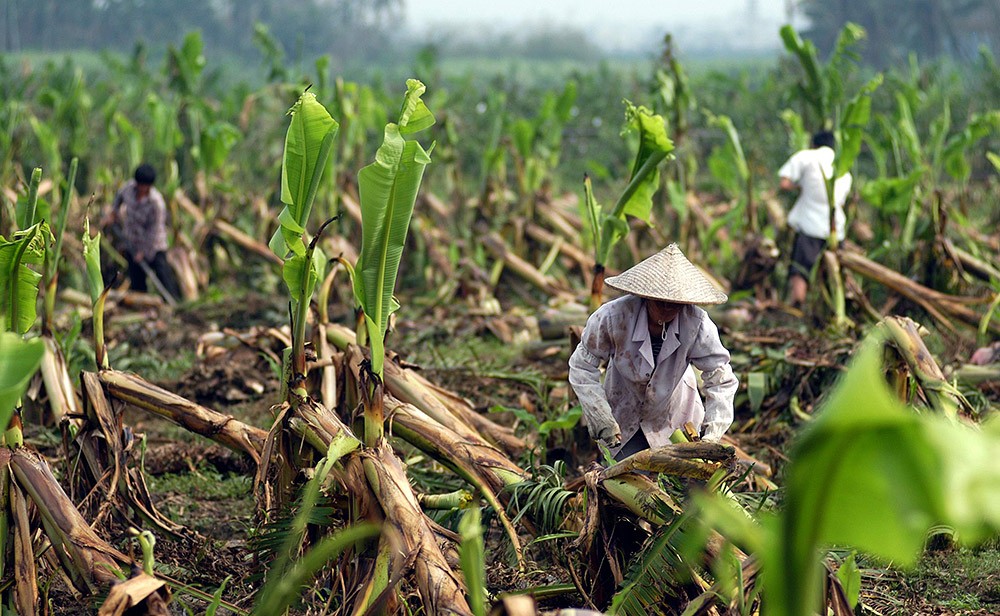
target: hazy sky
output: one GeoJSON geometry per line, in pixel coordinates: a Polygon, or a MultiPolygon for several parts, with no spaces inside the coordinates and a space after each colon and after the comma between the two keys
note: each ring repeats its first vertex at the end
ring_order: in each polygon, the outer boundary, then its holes
{"type": "Polygon", "coordinates": [[[611,48],[624,47],[647,40],[653,31],[659,32],[657,39],[666,31],[673,32],[681,44],[687,41],[708,47],[715,43],[724,47],[743,45],[753,47],[773,41],[773,47],[779,46],[777,31],[786,18],[786,0],[406,0],[407,23],[418,33],[429,32],[434,26],[444,24],[472,26],[503,30],[547,24],[572,26],[590,33],[595,40],[611,48]],[[718,36],[717,40],[705,40],[705,36],[718,36]]]}

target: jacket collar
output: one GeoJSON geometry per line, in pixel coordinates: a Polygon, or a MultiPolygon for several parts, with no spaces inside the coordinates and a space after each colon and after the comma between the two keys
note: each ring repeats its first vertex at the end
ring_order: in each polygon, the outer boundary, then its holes
{"type": "MultiPolygon", "coordinates": [[[[659,358],[667,358],[682,346],[689,348],[692,344],[698,329],[695,324],[697,307],[690,305],[683,307],[674,320],[668,325],[667,336],[663,343],[659,358]]],[[[639,353],[651,369],[657,365],[657,358],[653,358],[651,337],[648,327],[648,317],[645,300],[637,298],[638,304],[632,324],[631,341],[640,345],[639,353]]]]}

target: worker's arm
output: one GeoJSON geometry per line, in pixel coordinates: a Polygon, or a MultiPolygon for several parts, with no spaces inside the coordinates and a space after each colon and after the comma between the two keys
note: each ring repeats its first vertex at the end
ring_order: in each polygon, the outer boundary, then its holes
{"type": "Polygon", "coordinates": [[[701,430],[702,440],[718,441],[731,425],[734,417],[734,399],[739,383],[730,364],[730,354],[721,343],[717,327],[705,313],[702,317],[701,328],[689,355],[692,364],[702,371],[705,415],[701,430]]]}
{"type": "Polygon", "coordinates": [[[588,321],[583,334],[581,342],[569,359],[569,381],[580,402],[584,418],[591,436],[594,440],[601,440],[613,447],[621,443],[620,427],[614,418],[601,381],[601,365],[608,360],[613,343],[602,325],[602,318],[596,312],[588,321]]]}
{"type": "Polygon", "coordinates": [[[779,181],[779,186],[782,191],[794,191],[798,190],[802,175],[802,170],[801,153],[797,153],[786,161],[778,171],[779,181]]]}

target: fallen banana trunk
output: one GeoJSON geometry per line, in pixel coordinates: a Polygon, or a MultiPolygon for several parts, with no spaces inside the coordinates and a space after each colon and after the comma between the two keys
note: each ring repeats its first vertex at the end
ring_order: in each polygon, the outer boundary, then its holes
{"type": "MultiPolygon", "coordinates": [[[[905,317],[892,316],[885,318],[878,326],[886,335],[887,341],[899,354],[930,407],[936,411],[950,417],[956,416],[958,412],[973,413],[973,408],[957,388],[947,380],[931,353],[924,344],[917,322],[905,317]]],[[[898,390],[905,401],[911,390],[908,379],[901,379],[898,390]]]]}
{"type": "Polygon", "coordinates": [[[17,486],[28,495],[40,514],[46,537],[73,586],[82,593],[93,594],[99,587],[103,587],[119,579],[115,572],[129,569],[133,563],[131,559],[102,540],[86,521],[60,486],[43,458],[38,454],[24,448],[10,449],[5,447],[0,449],[0,466],[10,469],[17,486]]]}
{"type": "MultiPolygon", "coordinates": [[[[534,223],[528,222],[525,227],[525,233],[533,240],[550,247],[557,246],[560,253],[574,261],[584,275],[585,279],[593,272],[595,262],[593,258],[582,250],[574,243],[566,240],[561,236],[555,234],[534,223]]],[[[584,281],[589,285],[589,280],[584,281]]]]}
{"type": "Polygon", "coordinates": [[[1000,272],[994,264],[986,260],[976,257],[962,248],[955,246],[950,239],[944,238],[943,241],[947,251],[951,254],[964,270],[977,277],[988,282],[993,281],[1000,281],[1000,272]]]}
{"type": "Polygon", "coordinates": [[[977,385],[989,381],[995,381],[1000,380],[1000,364],[993,364],[981,366],[979,365],[967,364],[963,365],[953,373],[958,380],[968,384],[977,385]]]}
{"type": "MultiPolygon", "coordinates": [[[[523,566],[523,554],[517,534],[498,497],[503,489],[524,479],[526,474],[491,444],[445,409],[439,414],[448,424],[442,422],[413,405],[398,400],[391,394],[387,393],[382,396],[383,408],[394,433],[448,466],[480,491],[486,500],[495,510],[511,542],[519,563],[523,566]]],[[[360,383],[361,348],[351,344],[347,351],[347,365],[355,383],[360,383]]],[[[392,365],[400,370],[392,361],[384,365],[384,373],[388,383],[392,365]]]]}
{"type": "Polygon", "coordinates": [[[480,240],[493,257],[503,262],[513,273],[549,296],[567,301],[575,299],[567,287],[555,279],[542,273],[535,267],[511,251],[501,237],[495,233],[486,231],[480,238],[480,240]]]}
{"type": "MultiPolygon", "coordinates": [[[[86,422],[77,422],[74,441],[80,449],[91,480],[83,488],[90,494],[107,479],[105,499],[99,510],[95,524],[114,506],[124,505],[142,520],[129,519],[134,525],[142,527],[149,525],[176,537],[194,535],[190,531],[166,517],[156,508],[149,491],[144,474],[135,462],[128,463],[133,444],[131,433],[126,431],[121,414],[114,412],[107,399],[98,375],[85,371],[81,376],[86,422]]],[[[74,479],[81,480],[80,474],[74,474],[74,479]]]]}
{"type": "Polygon", "coordinates": [[[112,397],[165,418],[195,433],[215,441],[235,451],[247,454],[258,464],[266,435],[265,431],[239,421],[229,415],[222,414],[192,402],[178,395],[153,385],[136,375],[113,370],[104,370],[98,373],[99,379],[112,397]]]}
{"type": "Polygon", "coordinates": [[[15,585],[14,596],[18,614],[29,616],[36,614],[38,605],[37,571],[32,544],[32,532],[28,510],[27,500],[19,487],[14,483],[9,483],[6,487],[9,491],[9,502],[13,532],[14,578],[15,585]]]}
{"type": "Polygon", "coordinates": [[[221,219],[217,219],[212,222],[212,231],[216,234],[231,241],[245,250],[262,258],[267,261],[280,265],[285,262],[277,255],[265,244],[253,238],[230,223],[221,219]]]}
{"type": "Polygon", "coordinates": [[[488,441],[512,456],[519,456],[527,447],[525,440],[516,436],[513,428],[499,424],[477,412],[466,399],[429,381],[419,373],[412,370],[400,368],[402,376],[414,380],[418,386],[426,389],[451,412],[458,416],[471,426],[488,441]]]}
{"type": "Polygon", "coordinates": [[[471,616],[472,612],[466,599],[462,585],[451,569],[439,547],[413,492],[402,466],[390,447],[383,441],[378,447],[366,451],[364,462],[365,473],[388,522],[392,524],[400,534],[407,549],[413,555],[414,571],[425,614],[471,616]]]}
{"type": "MultiPolygon", "coordinates": [[[[864,277],[878,282],[921,306],[944,327],[951,331],[956,331],[950,318],[955,318],[972,327],[979,327],[982,317],[967,306],[971,304],[982,303],[982,299],[948,295],[921,285],[890,269],[869,259],[853,250],[839,250],[837,254],[842,266],[855,272],[864,277]]],[[[992,332],[1000,336],[1000,322],[991,318],[985,326],[992,332]]]]}
{"type": "Polygon", "coordinates": [[[639,452],[602,471],[599,479],[604,480],[637,470],[671,474],[676,476],[707,480],[720,470],[734,468],[736,455],[734,448],[723,444],[703,441],[672,444],[639,452]]]}
{"type": "MultiPolygon", "coordinates": [[[[457,396],[430,383],[423,377],[412,370],[400,366],[391,360],[384,363],[385,386],[389,394],[402,401],[410,403],[466,440],[489,446],[498,446],[511,455],[519,455],[527,446],[523,440],[515,436],[512,429],[500,425],[477,413],[468,403],[457,396]]],[[[330,342],[339,349],[351,354],[348,364],[356,368],[359,363],[361,350],[355,343],[356,337],[355,332],[341,325],[331,324],[327,326],[327,336],[330,342]]]]}
{"type": "Polygon", "coordinates": [[[493,448],[465,442],[411,405],[405,404],[386,396],[386,409],[391,415],[392,432],[450,468],[480,491],[500,520],[515,552],[519,565],[524,566],[523,551],[516,531],[497,494],[504,493],[504,489],[525,479],[525,473],[493,448]]]}

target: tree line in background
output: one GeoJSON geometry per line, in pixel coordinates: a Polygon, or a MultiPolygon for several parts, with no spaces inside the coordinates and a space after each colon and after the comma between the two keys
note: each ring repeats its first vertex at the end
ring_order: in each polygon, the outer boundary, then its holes
{"type": "Polygon", "coordinates": [[[388,41],[389,32],[400,18],[402,0],[176,0],[168,2],[145,0],[5,0],[0,6],[0,17],[3,21],[0,36],[0,48],[7,51],[26,50],[61,50],[86,48],[126,50],[138,42],[176,43],[191,29],[200,29],[208,46],[213,50],[245,55],[253,52],[252,34],[256,23],[265,24],[286,49],[307,56],[324,54],[376,57],[388,41]]]}
{"type": "MultiPolygon", "coordinates": [[[[246,56],[254,53],[254,34],[257,24],[263,24],[289,55],[306,58],[328,53],[336,60],[370,61],[392,57],[413,44],[399,35],[405,0],[174,0],[168,3],[143,0],[7,0],[0,4],[0,51],[130,48],[138,41],[179,44],[182,33],[199,28],[210,51],[246,56]]],[[[859,52],[866,61],[879,67],[904,61],[911,52],[923,58],[946,56],[967,60],[977,55],[981,46],[1000,53],[1000,3],[991,0],[797,0],[798,13],[808,22],[804,32],[824,54],[833,51],[841,27],[848,21],[862,25],[870,36],[859,52]]],[[[553,27],[515,35],[500,30],[475,33],[472,37],[460,31],[438,31],[430,45],[448,55],[480,55],[485,48],[528,58],[564,58],[593,59],[600,51],[584,32],[553,27]]]]}
{"type": "Polygon", "coordinates": [[[866,29],[869,37],[861,52],[866,61],[877,66],[884,66],[905,60],[908,54],[914,52],[923,58],[949,56],[964,60],[975,57],[983,45],[996,54],[1000,49],[1000,4],[994,0],[868,0],[861,2],[854,0],[799,0],[800,8],[810,24],[804,33],[825,53],[833,49],[844,23],[854,22],[866,29]]]}

